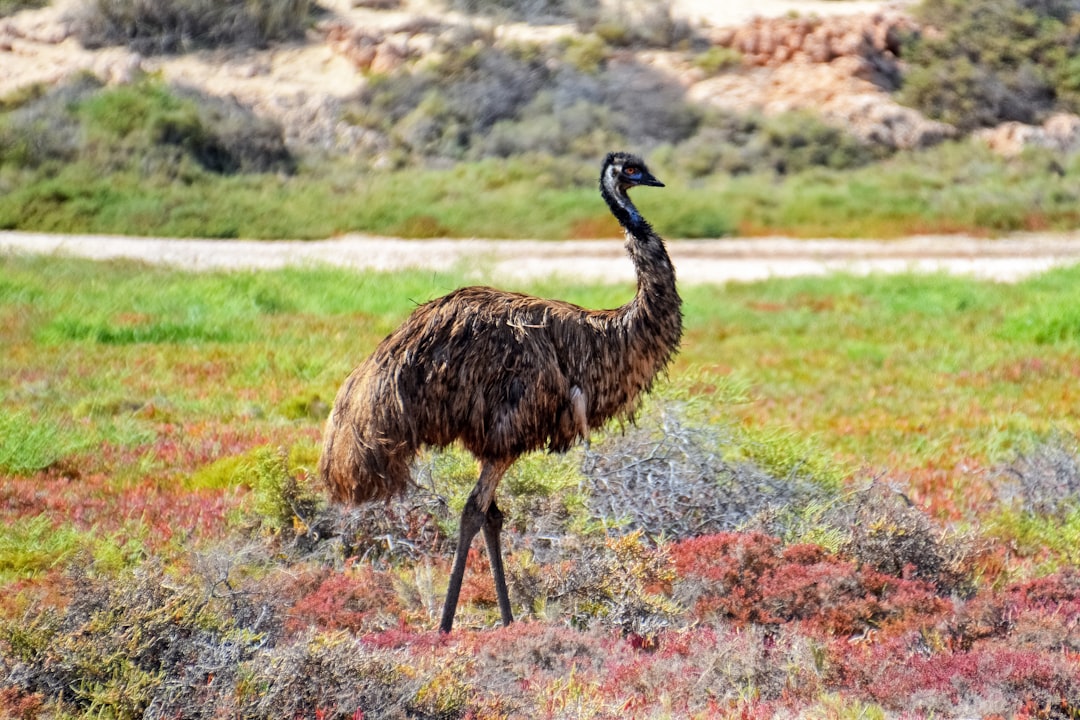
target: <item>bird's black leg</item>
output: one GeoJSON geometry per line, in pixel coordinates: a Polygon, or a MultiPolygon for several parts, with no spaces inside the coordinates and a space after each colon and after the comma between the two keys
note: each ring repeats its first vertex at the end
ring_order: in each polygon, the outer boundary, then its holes
{"type": "Polygon", "coordinates": [[[488,508],[483,528],[503,626],[509,625],[513,620],[511,606],[506,583],[504,568],[501,552],[501,534],[504,518],[503,514],[493,501],[488,508]]]}
{"type": "Polygon", "coordinates": [[[449,633],[452,627],[463,579],[469,549],[474,537],[486,523],[485,513],[480,509],[477,499],[477,494],[475,490],[468,498],[461,517],[459,535],[454,564],[449,583],[439,630],[444,633],[449,633]]]}
{"type": "Polygon", "coordinates": [[[458,543],[444,607],[440,628],[441,632],[447,633],[451,631],[462,584],[469,547],[476,534],[484,528],[501,612],[504,625],[512,621],[501,556],[500,535],[503,516],[493,502],[495,491],[502,476],[514,461],[510,459],[481,459],[481,470],[479,480],[467,500],[462,513],[458,543]]]}

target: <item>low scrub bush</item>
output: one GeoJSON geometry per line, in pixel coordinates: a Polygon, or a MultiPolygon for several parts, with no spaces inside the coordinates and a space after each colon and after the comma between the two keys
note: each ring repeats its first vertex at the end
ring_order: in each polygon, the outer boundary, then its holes
{"type": "Polygon", "coordinates": [[[647,545],[640,532],[608,539],[603,545],[591,545],[574,553],[573,558],[541,568],[529,567],[516,559],[509,572],[515,595],[540,615],[548,607],[556,608],[560,615],[569,615],[571,623],[582,629],[595,623],[620,629],[624,633],[646,639],[674,623],[680,609],[667,597],[667,590],[675,579],[670,561],[663,549],[647,545]]]}
{"type": "Polygon", "coordinates": [[[740,114],[711,111],[704,115],[696,133],[671,147],[664,148],[657,156],[660,161],[677,167],[694,178],[717,174],[735,175],[766,172],[778,175],[795,174],[814,168],[825,168],[841,170],[864,166],[888,156],[887,149],[865,143],[843,129],[825,123],[813,114],[805,112],[791,112],[768,118],[755,114],[740,114]]]}
{"type": "Polygon", "coordinates": [[[568,0],[445,0],[446,7],[456,11],[471,14],[537,22],[548,20],[555,21],[565,20],[572,17],[576,7],[595,5],[598,0],[588,0],[583,3],[575,3],[568,0]]]}
{"type": "Polygon", "coordinates": [[[841,552],[879,572],[897,577],[916,579],[932,583],[943,593],[970,593],[975,542],[971,537],[939,528],[924,511],[915,506],[901,493],[877,483],[839,499],[815,520],[833,528],[844,538],[838,547],[841,552]]]}
{"type": "Polygon", "coordinates": [[[574,2],[567,0],[444,0],[447,7],[460,12],[489,16],[501,19],[520,20],[536,23],[574,21],[581,33],[592,33],[614,46],[628,46],[670,48],[689,43],[693,38],[689,24],[673,16],[670,0],[589,0],[574,2]]]}
{"type": "Polygon", "coordinates": [[[94,48],[110,45],[125,45],[140,53],[171,53],[203,48],[265,46],[269,41],[290,39],[302,36],[309,23],[312,3],[308,0],[140,0],[93,0],[82,4],[72,17],[74,33],[86,47],[94,48]]]}
{"type": "Polygon", "coordinates": [[[234,101],[217,98],[188,89],[173,87],[148,77],[130,85],[106,88],[91,76],[83,76],[36,97],[32,97],[0,117],[0,165],[26,170],[51,169],[78,159],[95,164],[103,173],[135,169],[148,176],[191,177],[193,168],[216,174],[293,171],[293,158],[285,146],[281,127],[258,117],[234,101]]]}
{"type": "Polygon", "coordinates": [[[1080,508],[1080,451],[1076,437],[1060,434],[1039,443],[1027,452],[1022,453],[999,472],[1001,492],[1022,511],[1060,520],[1080,508]]]}
{"type": "Polygon", "coordinates": [[[1073,565],[1080,560],[1080,491],[1080,470],[1076,438],[1061,433],[1038,443],[1001,469],[997,476],[997,489],[1005,504],[988,520],[987,526],[992,533],[1009,539],[1019,551],[1052,569],[1064,562],[1073,565]]]}
{"type": "Polygon", "coordinates": [[[670,0],[616,0],[612,2],[598,2],[581,6],[576,11],[578,30],[595,33],[613,46],[637,46],[670,48],[688,45],[694,40],[692,30],[687,22],[676,17],[672,12],[670,0]]]}
{"type": "MultiPolygon", "coordinates": [[[[732,430],[720,425],[688,425],[675,405],[654,410],[622,434],[612,434],[597,442],[586,454],[584,472],[589,482],[589,510],[596,520],[610,527],[625,524],[655,537],[679,539],[734,530],[756,518],[796,512],[829,496],[824,482],[808,473],[786,473],[780,468],[738,457],[740,444],[748,439],[735,437],[732,430]]],[[[741,451],[753,453],[752,442],[741,451]]]]}
{"type": "Polygon", "coordinates": [[[927,0],[917,7],[916,16],[933,30],[908,38],[902,50],[907,68],[899,96],[901,101],[916,107],[929,116],[968,130],[1007,121],[1034,122],[1052,110],[1076,111],[1080,104],[1080,64],[1075,60],[1080,41],[1080,28],[1074,20],[1075,6],[1065,1],[1017,0],[927,0]]]}
{"type": "Polygon", "coordinates": [[[683,99],[683,89],[640,63],[612,60],[606,54],[583,67],[577,45],[501,47],[483,36],[445,48],[443,60],[408,71],[372,80],[345,114],[351,122],[384,133],[397,148],[415,158],[471,159],[537,153],[556,155],[583,155],[595,162],[596,148],[625,143],[641,148],[663,142],[678,142],[694,133],[700,113],[683,99]]]}
{"type": "Polygon", "coordinates": [[[192,687],[206,686],[208,677],[231,668],[213,668],[202,664],[207,646],[231,645],[240,658],[255,647],[257,637],[240,626],[236,604],[245,601],[242,595],[220,592],[197,577],[187,579],[169,576],[151,562],[129,575],[109,579],[76,577],[70,603],[64,610],[37,608],[25,619],[4,622],[0,629],[0,643],[4,647],[3,666],[7,681],[27,693],[38,693],[71,709],[121,719],[140,717],[167,692],[169,684],[201,674],[192,687]]]}

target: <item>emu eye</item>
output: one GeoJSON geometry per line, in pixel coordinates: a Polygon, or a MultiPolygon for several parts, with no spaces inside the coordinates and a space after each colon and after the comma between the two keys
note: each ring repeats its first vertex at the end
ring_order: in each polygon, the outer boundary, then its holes
{"type": "Polygon", "coordinates": [[[623,173],[628,176],[634,176],[639,174],[639,169],[635,166],[628,166],[624,168],[623,173]]]}

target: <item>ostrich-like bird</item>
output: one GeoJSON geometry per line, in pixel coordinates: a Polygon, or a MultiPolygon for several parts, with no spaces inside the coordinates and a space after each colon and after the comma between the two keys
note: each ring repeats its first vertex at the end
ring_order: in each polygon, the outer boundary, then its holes
{"type": "Polygon", "coordinates": [[[599,191],[625,231],[626,247],[637,271],[637,291],[632,301],[614,310],[589,310],[562,301],[543,299],[486,287],[466,287],[420,306],[351,373],[338,393],[326,427],[319,472],[336,501],[357,503],[387,499],[407,488],[412,460],[422,446],[444,447],[458,440],[480,461],[480,475],[462,513],[458,543],[440,627],[446,633],[452,626],[469,548],[476,534],[483,529],[503,624],[510,624],[512,616],[501,554],[500,535],[504,517],[493,499],[502,476],[520,455],[535,450],[565,451],[611,418],[630,418],[676,350],[682,333],[681,301],[677,292],[674,270],[663,241],[630,201],[628,189],[638,186],[663,186],[637,156],[611,152],[603,162],[599,191]]]}

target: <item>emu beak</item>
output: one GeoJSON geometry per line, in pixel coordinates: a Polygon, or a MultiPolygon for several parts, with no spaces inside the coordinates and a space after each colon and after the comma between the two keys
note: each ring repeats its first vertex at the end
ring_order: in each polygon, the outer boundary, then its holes
{"type": "Polygon", "coordinates": [[[665,187],[665,185],[651,174],[646,171],[637,183],[639,185],[657,187],[665,187]]]}

